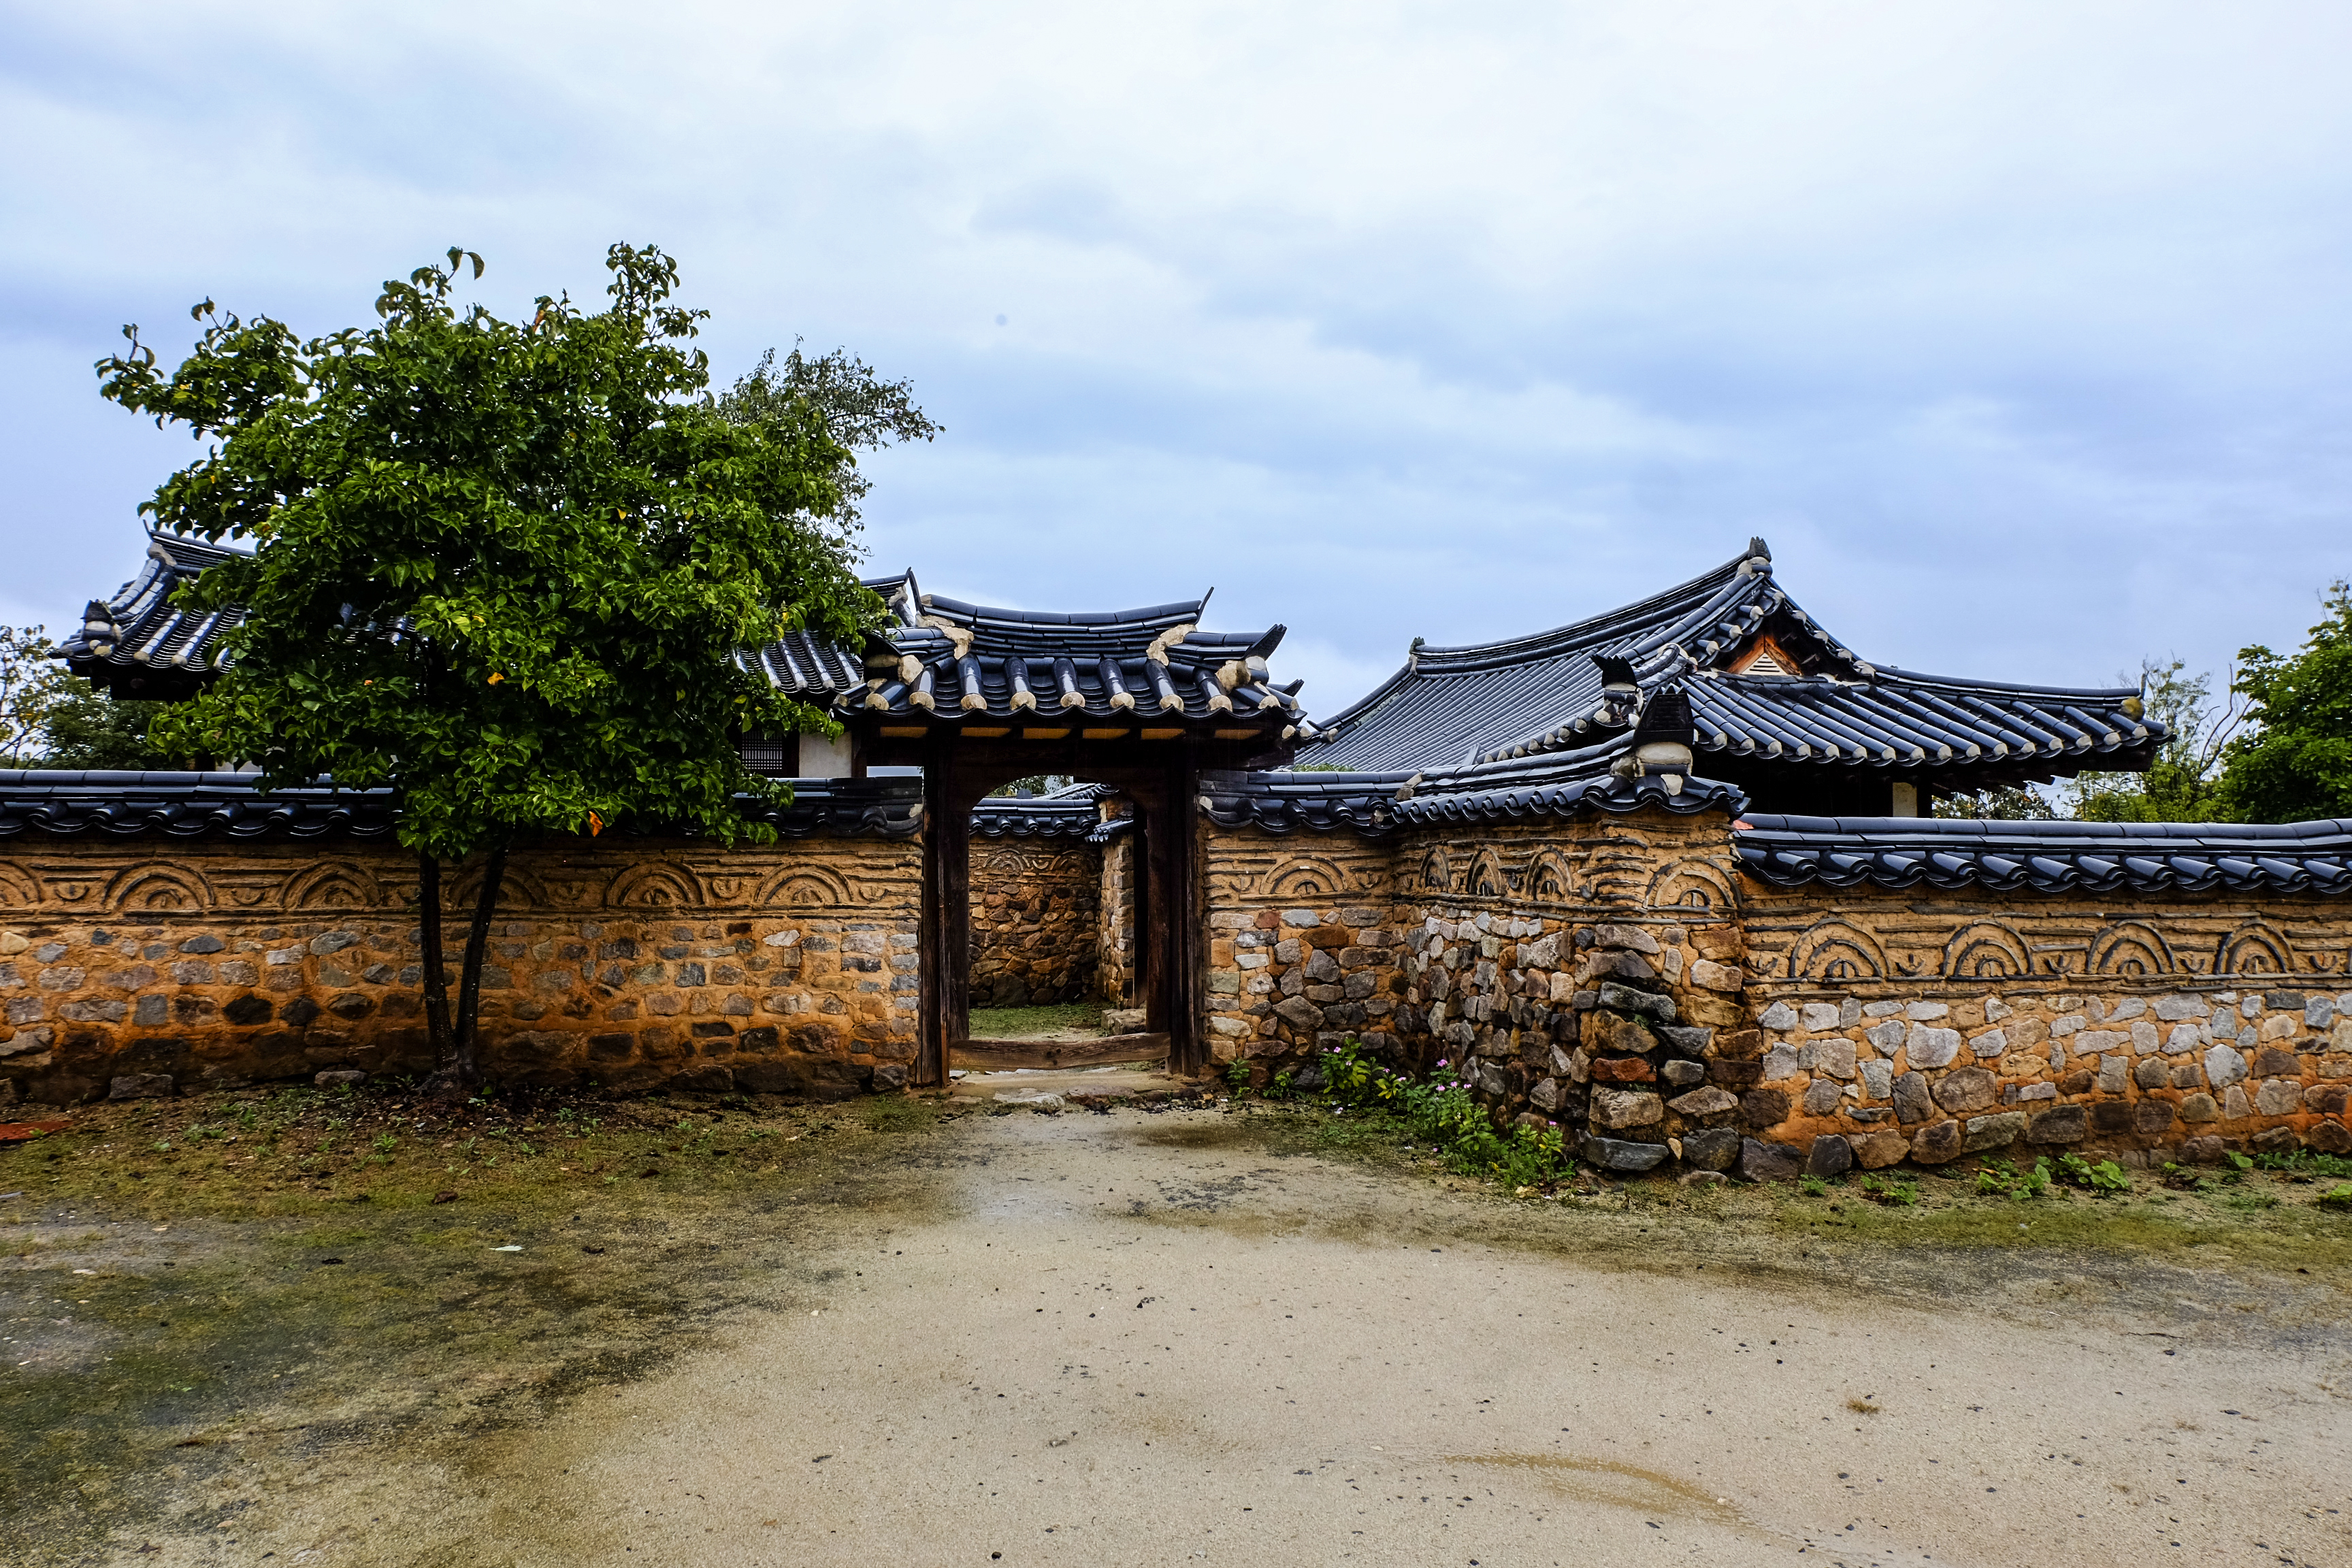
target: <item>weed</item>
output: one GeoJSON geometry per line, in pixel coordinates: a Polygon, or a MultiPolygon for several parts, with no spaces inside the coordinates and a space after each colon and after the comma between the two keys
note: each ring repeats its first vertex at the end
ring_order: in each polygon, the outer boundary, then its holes
{"type": "Polygon", "coordinates": [[[1874,1202],[1889,1206],[1912,1206],[1917,1204],[1919,1196],[1916,1185],[1912,1183],[1865,1175],[1861,1184],[1863,1194],[1874,1202]]]}
{"type": "Polygon", "coordinates": [[[1881,1407],[1862,1398],[1850,1398],[1846,1403],[1846,1407],[1849,1411],[1861,1415],[1874,1415],[1879,1413],[1881,1407]]]}
{"type": "Polygon", "coordinates": [[[1416,1142],[1426,1142],[1458,1173],[1504,1181],[1514,1186],[1545,1187],[1559,1182],[1572,1168],[1559,1128],[1520,1125],[1505,1133],[1497,1131],[1488,1111],[1475,1099],[1466,1072],[1441,1060],[1433,1078],[1420,1081],[1391,1068],[1365,1053],[1358,1038],[1349,1035],[1339,1046],[1327,1048],[1316,1064],[1327,1080],[1320,1098],[1335,1107],[1375,1110],[1403,1120],[1416,1142]]]}
{"type": "Polygon", "coordinates": [[[1224,1078],[1229,1087],[1237,1091],[1245,1091],[1249,1089],[1252,1070],[1249,1058],[1237,1057],[1225,1068],[1224,1078]]]}
{"type": "Polygon", "coordinates": [[[2236,1193],[2223,1200],[2227,1207],[2246,1212],[2259,1212],[2277,1207],[2281,1200],[2274,1193],[2260,1191],[2236,1193]]]}
{"type": "Polygon", "coordinates": [[[2009,1160],[1990,1160],[1979,1170],[1977,1190],[1979,1194],[2004,1196],[2015,1200],[2036,1198],[2047,1193],[2052,1184],[2052,1174],[2046,1161],[2037,1160],[2030,1172],[2021,1174],[2009,1160]]]}
{"type": "Polygon", "coordinates": [[[1818,1175],[1807,1174],[1801,1178],[1800,1187],[1804,1195],[1817,1197],[1826,1196],[1829,1190],[1827,1182],[1818,1175]]]}
{"type": "Polygon", "coordinates": [[[2132,1189],[2129,1178],[2123,1170],[2111,1160],[2092,1163],[2076,1154],[2068,1153],[2058,1156],[2059,1175],[2071,1184],[2086,1189],[2100,1196],[2128,1193],[2132,1189]]]}
{"type": "Polygon", "coordinates": [[[397,1140],[391,1132],[380,1133],[373,1142],[373,1147],[381,1153],[390,1154],[397,1146],[397,1140]]]}
{"type": "Polygon", "coordinates": [[[2305,1149],[2298,1149],[2289,1152],[2256,1154],[2251,1157],[2250,1164],[2257,1168],[2313,1177],[2339,1178],[2352,1177],[2352,1159],[2305,1149]]]}
{"type": "Polygon", "coordinates": [[[2318,1195],[2316,1201],[2322,1207],[2352,1210],[2352,1184],[2345,1184],[2318,1195]]]}

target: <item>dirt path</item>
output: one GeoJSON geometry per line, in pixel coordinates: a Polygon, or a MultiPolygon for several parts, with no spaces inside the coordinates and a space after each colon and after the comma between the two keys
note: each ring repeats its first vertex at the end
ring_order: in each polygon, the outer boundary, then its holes
{"type": "MultiPolygon", "coordinates": [[[[1654,1562],[2008,1564],[2352,1562],[2342,1479],[2352,1458],[2352,1339],[2343,1328],[2347,1281],[2183,1268],[2113,1256],[1985,1250],[1865,1253],[1808,1241],[1803,1264],[1707,1194],[1678,1211],[1515,1203],[1291,1152],[1265,1126],[1213,1111],[975,1115],[760,1206],[674,1215],[663,1241],[677,1292],[704,1299],[674,1343],[570,1370],[531,1419],[487,1426],[390,1418],[343,1373],[344,1425],[294,1393],[247,1401],[247,1449],[170,1529],[58,1561],[402,1564],[1330,1563],[1528,1564],[1654,1562]],[[735,1262],[722,1279],[692,1260],[716,1249],[735,1262]]],[[[605,1263],[593,1218],[467,1268],[517,1271],[516,1307],[605,1263]]],[[[497,1379],[495,1313],[456,1372],[497,1379]]],[[[518,1330],[510,1373],[524,1378],[552,1352],[518,1330]]],[[[425,1405],[450,1397],[449,1382],[413,1361],[425,1405]]],[[[313,1346],[320,1367],[367,1363],[352,1346],[313,1346]]]]}

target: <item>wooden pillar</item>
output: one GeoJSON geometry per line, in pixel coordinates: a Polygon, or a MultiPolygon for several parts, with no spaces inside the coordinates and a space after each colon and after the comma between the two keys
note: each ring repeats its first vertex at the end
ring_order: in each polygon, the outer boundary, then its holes
{"type": "Polygon", "coordinates": [[[1157,989],[1164,1010],[1164,1022],[1155,1023],[1170,1036],[1169,1071],[1179,1076],[1196,1076],[1205,1068],[1207,1058],[1202,1036],[1201,999],[1203,913],[1200,907],[1195,805],[1193,799],[1194,769],[1188,758],[1171,761],[1159,790],[1160,808],[1151,844],[1151,879],[1158,925],[1155,950],[1162,966],[1157,989]]]}
{"type": "Polygon", "coordinates": [[[949,1042],[969,1033],[970,922],[969,878],[970,801],[955,766],[951,742],[943,736],[927,748],[924,793],[922,918],[920,923],[919,1037],[912,1082],[919,1087],[942,1087],[948,1082],[949,1042]]]}

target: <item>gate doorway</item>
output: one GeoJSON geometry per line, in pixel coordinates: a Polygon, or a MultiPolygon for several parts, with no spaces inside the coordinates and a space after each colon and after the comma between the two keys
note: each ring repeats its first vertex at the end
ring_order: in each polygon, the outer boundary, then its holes
{"type": "Polygon", "coordinates": [[[1131,801],[1103,784],[1030,778],[984,797],[971,816],[970,1037],[949,1039],[949,1073],[1165,1066],[1166,1035],[1148,1033],[1133,959],[1139,950],[1134,865],[1142,843],[1131,801]]]}
{"type": "Polygon", "coordinates": [[[955,1043],[970,1037],[971,818],[984,796],[1014,779],[1051,773],[1101,784],[1131,801],[1138,836],[1133,1005],[1144,1009],[1146,1033],[1165,1036],[1168,1070],[1196,1077],[1208,1066],[1202,1003],[1207,947],[1196,798],[1203,772],[1286,764],[1299,727],[1296,687],[1274,688],[1265,662],[1284,634],[1279,625],[1261,634],[1202,633],[1198,626],[1206,600],[1118,614],[1052,616],[984,608],[918,593],[910,577],[892,598],[903,624],[873,638],[866,658],[866,686],[845,695],[836,710],[850,729],[859,772],[874,766],[920,767],[924,780],[922,912],[919,929],[919,1019],[912,1085],[944,1085],[955,1043]]]}

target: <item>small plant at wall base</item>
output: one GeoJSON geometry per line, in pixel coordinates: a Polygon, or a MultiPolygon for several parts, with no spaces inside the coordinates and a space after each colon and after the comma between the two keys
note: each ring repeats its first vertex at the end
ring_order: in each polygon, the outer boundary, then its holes
{"type": "Polygon", "coordinates": [[[1498,1180],[1514,1186],[1550,1186],[1573,1169],[1560,1129],[1517,1126],[1507,1135],[1496,1131],[1489,1112],[1476,1099],[1468,1077],[1442,1059],[1430,1079],[1418,1080],[1393,1070],[1366,1052],[1358,1037],[1349,1035],[1338,1047],[1325,1047],[1312,1066],[1325,1079],[1319,1097],[1331,1105],[1385,1112],[1403,1121],[1416,1141],[1428,1143],[1458,1173],[1498,1180]]]}
{"type": "Polygon", "coordinates": [[[425,1009],[445,1089],[478,1083],[480,972],[509,847],[527,836],[593,835],[612,826],[761,843],[773,830],[746,816],[739,799],[782,804],[786,790],[742,767],[737,736],[837,728],[740,666],[735,653],[795,628],[845,641],[877,621],[882,606],[854,577],[854,444],[876,433],[769,378],[760,396],[709,397],[706,356],[690,345],[704,313],[672,305],[676,264],[655,248],[611,248],[609,307],[596,312],[543,295],[527,322],[456,301],[466,251],[384,286],[373,324],[302,342],[282,322],[195,307],[204,335],[169,374],[140,340],[99,365],[103,396],[214,444],[141,509],[164,528],[252,545],[179,591],[189,608],[246,607],[223,674],[197,698],[159,714],[152,731],[164,752],[257,763],[264,789],[314,783],[395,791],[400,841],[418,856],[425,1009]],[[443,957],[442,868],[480,858],[454,1008],[443,957]]]}

